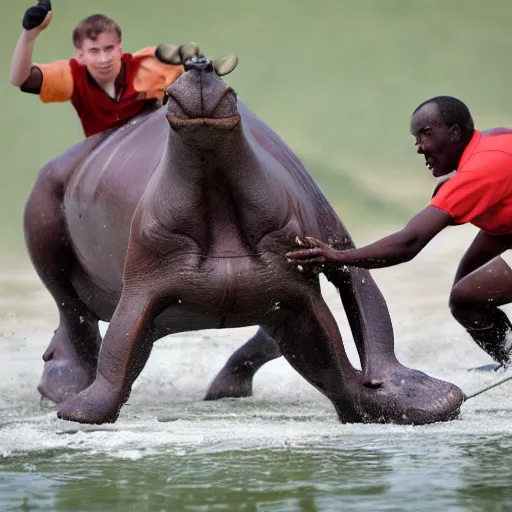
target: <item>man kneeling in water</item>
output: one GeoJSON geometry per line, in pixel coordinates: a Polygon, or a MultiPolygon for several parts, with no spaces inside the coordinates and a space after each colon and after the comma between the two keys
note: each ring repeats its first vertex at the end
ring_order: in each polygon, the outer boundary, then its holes
{"type": "Polygon", "coordinates": [[[419,105],[413,113],[409,129],[416,141],[417,152],[424,156],[426,164],[439,181],[429,205],[411,219],[402,230],[364,247],[341,251],[313,238],[299,238],[298,243],[304,248],[288,252],[286,256],[291,263],[303,265],[322,265],[327,273],[330,266],[354,266],[369,269],[387,267],[411,260],[441,231],[450,225],[470,223],[481,229],[459,264],[450,296],[450,308],[454,317],[466,330],[477,344],[502,366],[511,364],[512,341],[510,320],[498,306],[512,302],[512,216],[512,130],[498,128],[487,132],[475,130],[472,117],[466,105],[458,99],[447,96],[433,97],[419,105]]]}

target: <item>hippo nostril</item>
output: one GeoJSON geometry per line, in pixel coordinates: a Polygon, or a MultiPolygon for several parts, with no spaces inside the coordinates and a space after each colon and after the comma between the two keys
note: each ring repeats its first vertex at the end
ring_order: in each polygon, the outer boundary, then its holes
{"type": "Polygon", "coordinates": [[[209,71],[213,71],[213,65],[211,61],[203,56],[194,56],[186,61],[184,65],[185,71],[188,71],[193,69],[200,70],[209,71]]]}
{"type": "Polygon", "coordinates": [[[48,350],[43,354],[42,358],[44,362],[47,362],[53,359],[54,353],[54,351],[52,350],[48,350]]]}
{"type": "Polygon", "coordinates": [[[376,389],[380,388],[383,384],[383,381],[381,380],[372,379],[364,382],[363,381],[363,385],[365,388],[372,389],[376,389]]]}

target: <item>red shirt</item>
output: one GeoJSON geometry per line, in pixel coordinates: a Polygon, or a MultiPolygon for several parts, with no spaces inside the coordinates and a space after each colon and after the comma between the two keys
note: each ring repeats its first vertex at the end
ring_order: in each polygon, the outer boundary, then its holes
{"type": "Polygon", "coordinates": [[[470,142],[463,153],[455,174],[444,183],[440,187],[431,200],[430,204],[448,213],[454,220],[458,224],[470,223],[491,234],[499,235],[512,233],[512,130],[494,130],[485,134],[476,130],[470,142]]]}
{"type": "Polygon", "coordinates": [[[79,115],[85,135],[90,136],[122,124],[143,110],[156,103],[156,99],[163,97],[163,91],[183,73],[183,66],[168,65],[160,62],[154,56],[155,47],[149,47],[134,54],[124,53],[122,59],[122,71],[116,82],[116,98],[110,97],[94,80],[83,65],[73,58],[68,61],[57,61],[49,64],[39,65],[43,78],[40,94],[41,102],[60,102],[70,100],[79,115]]]}

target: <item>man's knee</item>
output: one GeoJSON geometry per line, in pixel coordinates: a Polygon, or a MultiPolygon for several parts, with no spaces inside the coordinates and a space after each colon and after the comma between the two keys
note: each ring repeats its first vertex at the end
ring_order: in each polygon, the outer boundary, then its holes
{"type": "Polygon", "coordinates": [[[476,307],[478,306],[473,299],[473,296],[471,292],[471,288],[463,278],[451,290],[449,298],[449,308],[454,318],[462,323],[466,323],[470,322],[476,307]]]}
{"type": "Polygon", "coordinates": [[[472,331],[476,331],[490,328],[497,320],[497,318],[501,318],[504,314],[489,302],[480,297],[475,289],[477,285],[469,279],[463,279],[454,286],[451,291],[449,301],[449,307],[452,315],[463,327],[472,331]]]}

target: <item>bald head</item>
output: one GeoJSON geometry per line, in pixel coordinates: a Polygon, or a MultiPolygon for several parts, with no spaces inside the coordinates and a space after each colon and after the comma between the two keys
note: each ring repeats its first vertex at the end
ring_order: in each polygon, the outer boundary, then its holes
{"type": "Polygon", "coordinates": [[[471,138],[474,132],[474,123],[470,112],[465,103],[455,97],[449,96],[437,96],[427,100],[419,105],[413,112],[413,117],[418,111],[426,109],[432,113],[437,112],[437,121],[442,123],[448,128],[458,124],[461,135],[465,138],[471,138]]]}
{"type": "Polygon", "coordinates": [[[411,119],[410,130],[416,140],[417,152],[425,156],[425,163],[436,177],[445,175],[456,169],[464,150],[474,134],[474,126],[472,117],[466,105],[458,99],[448,96],[439,96],[430,99],[419,105],[414,111],[411,119]]]}

